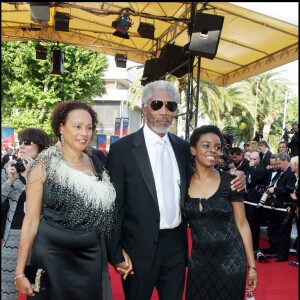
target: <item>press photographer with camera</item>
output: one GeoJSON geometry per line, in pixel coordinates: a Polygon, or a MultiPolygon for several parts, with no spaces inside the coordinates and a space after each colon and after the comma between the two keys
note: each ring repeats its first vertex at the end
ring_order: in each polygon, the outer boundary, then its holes
{"type": "Polygon", "coordinates": [[[260,157],[258,151],[253,151],[250,155],[249,173],[246,176],[246,184],[247,192],[245,196],[245,207],[246,217],[250,226],[252,237],[253,248],[255,257],[259,250],[259,245],[260,227],[262,211],[257,209],[255,204],[259,202],[261,195],[256,189],[256,185],[261,185],[266,183],[266,168],[260,165],[260,157]]]}
{"type": "Polygon", "coordinates": [[[1,233],[2,255],[1,272],[2,279],[1,294],[1,299],[17,299],[18,295],[15,286],[13,276],[16,264],[18,250],[18,246],[22,224],[25,215],[24,208],[26,197],[25,189],[26,185],[26,167],[30,162],[34,160],[37,155],[46,148],[50,146],[50,139],[46,133],[42,130],[37,128],[25,128],[18,133],[19,145],[19,154],[20,160],[9,160],[3,167],[1,177],[1,211],[7,206],[7,215],[5,220],[1,220],[1,222],[6,222],[1,233]]]}
{"type": "Polygon", "coordinates": [[[287,261],[289,256],[290,244],[290,240],[292,225],[292,218],[286,220],[288,213],[287,211],[275,210],[278,208],[283,209],[287,209],[290,205],[291,201],[290,196],[290,187],[295,186],[296,180],[296,175],[292,172],[290,164],[291,157],[285,153],[279,153],[277,156],[277,162],[278,166],[281,171],[280,175],[277,178],[273,186],[268,188],[267,191],[272,197],[272,204],[275,209],[272,216],[272,224],[274,225],[276,244],[276,251],[277,257],[275,261],[280,262],[287,261]]]}

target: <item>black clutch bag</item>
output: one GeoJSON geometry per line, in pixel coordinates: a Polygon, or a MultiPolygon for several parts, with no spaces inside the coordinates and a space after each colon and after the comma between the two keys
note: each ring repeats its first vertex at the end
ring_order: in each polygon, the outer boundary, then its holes
{"type": "Polygon", "coordinates": [[[32,266],[26,265],[25,270],[25,275],[28,279],[31,284],[32,287],[34,292],[39,293],[44,291],[48,289],[50,285],[49,286],[49,281],[47,272],[43,269],[34,267],[32,266]]]}

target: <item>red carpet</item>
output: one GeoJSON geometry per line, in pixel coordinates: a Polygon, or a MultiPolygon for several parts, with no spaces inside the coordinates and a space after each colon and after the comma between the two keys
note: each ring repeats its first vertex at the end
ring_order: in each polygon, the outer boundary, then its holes
{"type": "MultiPolygon", "coordinates": [[[[291,300],[298,300],[298,274],[299,268],[290,266],[289,267],[288,262],[274,262],[273,257],[264,263],[257,262],[259,281],[257,290],[253,293],[256,300],[284,300],[286,299],[291,300]]],[[[113,300],[124,300],[120,276],[116,274],[114,270],[110,267],[110,271],[112,284],[113,300]]],[[[260,247],[265,249],[268,245],[267,240],[261,238],[260,247]]],[[[150,300],[158,300],[158,296],[155,290],[150,300]]],[[[290,255],[289,261],[293,261],[296,257],[294,255],[290,255]]],[[[17,300],[24,300],[27,298],[20,295],[17,300]]],[[[28,298],[31,299],[35,298],[28,298]]]]}

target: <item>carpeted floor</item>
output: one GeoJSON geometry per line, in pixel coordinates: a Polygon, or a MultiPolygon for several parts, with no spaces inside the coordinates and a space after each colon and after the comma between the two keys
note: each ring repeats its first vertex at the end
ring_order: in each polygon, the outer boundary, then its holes
{"type": "MultiPolygon", "coordinates": [[[[287,262],[275,262],[273,258],[272,258],[263,263],[257,262],[258,273],[259,277],[259,284],[257,289],[254,293],[255,300],[286,300],[284,299],[293,300],[298,300],[298,274],[299,268],[290,266],[287,262]]],[[[120,276],[117,275],[111,267],[110,268],[113,296],[113,300],[124,300],[120,276]]],[[[260,243],[260,247],[265,249],[268,245],[268,241],[261,237],[260,243]]],[[[155,290],[150,300],[157,300],[158,298],[157,293],[155,290]]],[[[295,259],[295,255],[290,255],[289,262],[295,259]]],[[[26,300],[24,296],[20,295],[17,300],[26,300]]],[[[65,300],[71,300],[70,298],[65,300]]]]}

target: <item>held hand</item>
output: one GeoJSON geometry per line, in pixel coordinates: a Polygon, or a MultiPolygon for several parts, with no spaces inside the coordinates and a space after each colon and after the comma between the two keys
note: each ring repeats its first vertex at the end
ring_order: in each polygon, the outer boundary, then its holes
{"type": "Polygon", "coordinates": [[[230,172],[231,175],[238,176],[231,181],[231,186],[232,190],[243,191],[246,187],[246,177],[243,171],[240,171],[235,169],[231,169],[230,172]]]}
{"type": "Polygon", "coordinates": [[[29,281],[26,277],[19,277],[21,278],[17,278],[15,281],[16,290],[21,294],[23,294],[29,296],[34,296],[35,294],[29,281]]]}
{"type": "Polygon", "coordinates": [[[126,277],[129,275],[133,275],[134,273],[132,263],[130,258],[126,251],[123,248],[122,252],[125,259],[126,260],[121,263],[117,264],[114,266],[115,270],[118,274],[123,275],[123,279],[126,280],[126,277]]]}

